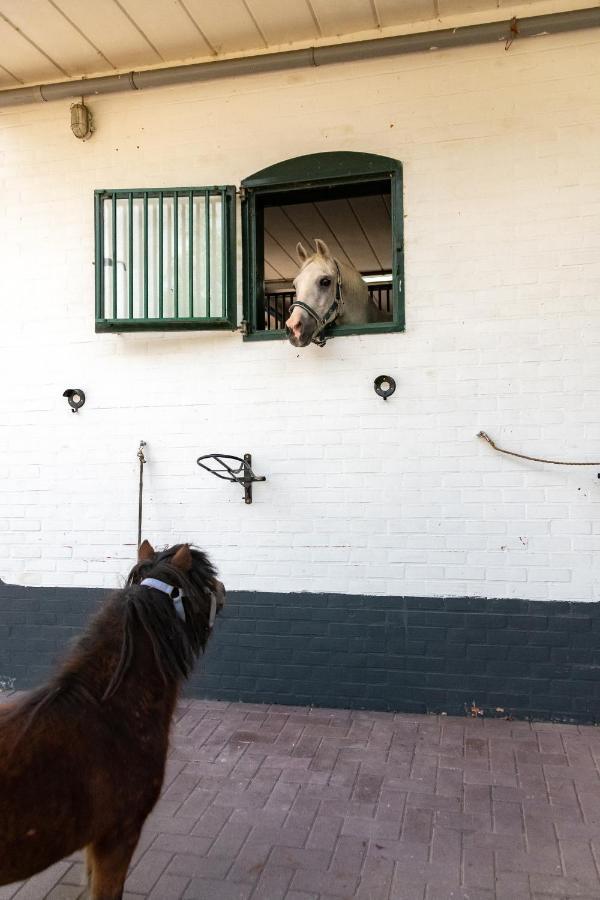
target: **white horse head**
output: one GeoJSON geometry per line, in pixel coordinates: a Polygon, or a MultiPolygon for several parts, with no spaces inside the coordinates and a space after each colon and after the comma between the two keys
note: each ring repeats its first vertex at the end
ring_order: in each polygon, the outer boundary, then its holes
{"type": "Polygon", "coordinates": [[[333,257],[327,245],[323,240],[315,239],[316,252],[310,255],[300,242],[296,248],[301,267],[293,282],[296,296],[290,308],[290,314],[284,326],[290,342],[295,347],[304,347],[313,342],[323,345],[325,341],[322,333],[326,327],[334,321],[338,324],[358,324],[386,318],[370,300],[367,286],[357,270],[333,257]]]}
{"type": "Polygon", "coordinates": [[[293,282],[296,296],[286,324],[286,331],[292,345],[300,347],[307,346],[328,323],[339,316],[340,311],[336,305],[336,295],[339,291],[338,284],[341,280],[339,266],[333,258],[326,243],[319,239],[315,239],[316,253],[310,255],[301,243],[297,243],[297,254],[302,267],[293,282]]]}

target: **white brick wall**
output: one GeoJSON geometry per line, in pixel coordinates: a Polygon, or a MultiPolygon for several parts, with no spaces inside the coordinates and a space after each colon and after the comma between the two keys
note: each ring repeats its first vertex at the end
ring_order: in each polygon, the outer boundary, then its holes
{"type": "Polygon", "coordinates": [[[0,274],[2,286],[0,464],[0,578],[29,585],[117,585],[132,561],[136,534],[138,441],[147,440],[145,534],[159,545],[187,538],[210,550],[229,588],[393,594],[509,596],[561,600],[600,600],[600,486],[596,469],[550,467],[499,456],[474,436],[483,428],[502,444],[540,456],[600,459],[600,33],[586,32],[515,43],[508,53],[499,45],[89,100],[99,128],[90,143],[76,142],[69,130],[68,102],[0,113],[0,274]],[[407,326],[405,334],[342,338],[300,352],[281,342],[243,344],[238,334],[93,334],[93,188],[232,183],[269,164],[299,154],[336,149],[376,152],[401,159],[405,168],[407,326]],[[198,454],[252,451],[256,469],[269,480],[255,488],[255,504],[244,507],[240,488],[215,480],[194,465],[198,454]],[[373,378],[383,372],[397,378],[397,392],[385,405],[372,391],[373,378]],[[71,415],[61,394],[66,387],[83,387],[88,401],[79,415],[71,415]]]}

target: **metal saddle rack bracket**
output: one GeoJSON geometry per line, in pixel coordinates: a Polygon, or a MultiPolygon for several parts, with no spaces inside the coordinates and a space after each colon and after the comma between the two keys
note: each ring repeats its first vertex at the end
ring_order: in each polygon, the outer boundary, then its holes
{"type": "Polygon", "coordinates": [[[255,475],[251,467],[252,457],[250,453],[244,454],[243,458],[227,454],[213,453],[200,456],[197,460],[197,464],[214,475],[222,479],[240,484],[244,487],[244,499],[246,504],[252,504],[252,486],[254,482],[265,482],[267,477],[255,475]]]}

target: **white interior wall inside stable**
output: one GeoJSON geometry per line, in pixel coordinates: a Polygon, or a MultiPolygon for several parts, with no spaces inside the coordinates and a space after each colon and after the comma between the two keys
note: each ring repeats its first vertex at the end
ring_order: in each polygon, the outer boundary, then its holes
{"type": "Polygon", "coordinates": [[[482,428],[502,444],[536,455],[600,460],[600,33],[581,33],[516,42],[509,52],[496,45],[88,100],[98,128],[90,142],[76,142],[69,130],[68,102],[31,106],[0,114],[2,324],[0,578],[29,585],[118,585],[133,560],[137,523],[137,446],[146,439],[144,535],[161,545],[186,538],[210,550],[229,588],[418,595],[471,595],[584,600],[600,599],[600,483],[595,469],[548,466],[501,457],[475,437],[482,428]],[[283,342],[242,343],[240,335],[199,333],[94,335],[93,189],[233,183],[275,161],[325,149],[382,153],[403,160],[405,177],[407,332],[331,340],[325,348],[295,349],[283,342]],[[252,453],[256,470],[269,480],[256,486],[253,506],[243,506],[241,488],[216,480],[196,467],[196,456],[208,452],[252,453]],[[386,404],[373,393],[373,377],[383,373],[395,376],[398,390],[386,404]],[[88,403],[74,416],[61,395],[68,386],[84,388],[88,403]]]}

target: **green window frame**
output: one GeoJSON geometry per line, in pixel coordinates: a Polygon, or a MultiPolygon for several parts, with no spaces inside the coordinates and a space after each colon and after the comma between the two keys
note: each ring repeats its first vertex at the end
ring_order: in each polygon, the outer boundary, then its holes
{"type": "Polygon", "coordinates": [[[237,314],[236,279],[236,190],[234,186],[221,186],[103,190],[95,190],[95,332],[115,332],[153,330],[235,330],[237,314]]]}
{"type": "Polygon", "coordinates": [[[405,330],[403,194],[402,163],[392,158],[373,154],[350,152],[324,152],[289,159],[255,173],[241,182],[242,192],[243,278],[244,340],[280,340],[286,337],[284,330],[261,330],[258,326],[259,316],[264,307],[264,207],[296,198],[296,202],[322,191],[324,196],[333,196],[367,189],[369,183],[378,184],[389,181],[391,216],[392,264],[392,320],[358,325],[331,326],[327,330],[328,336],[397,332],[405,330]]]}

